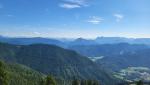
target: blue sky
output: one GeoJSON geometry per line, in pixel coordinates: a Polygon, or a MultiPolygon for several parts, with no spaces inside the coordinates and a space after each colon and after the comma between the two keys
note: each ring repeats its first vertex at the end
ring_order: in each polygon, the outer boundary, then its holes
{"type": "Polygon", "coordinates": [[[21,36],[30,37],[52,37],[57,38],[55,37],[62,38],[60,37],[73,38],[81,37],[88,38],[94,38],[98,36],[104,36],[109,37],[107,36],[118,37],[150,37],[150,0],[0,0],[0,35],[15,37],[21,36]]]}

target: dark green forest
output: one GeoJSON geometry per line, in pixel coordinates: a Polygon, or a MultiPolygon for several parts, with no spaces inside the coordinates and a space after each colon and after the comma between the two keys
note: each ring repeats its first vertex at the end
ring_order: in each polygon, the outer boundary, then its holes
{"type": "MultiPolygon", "coordinates": [[[[52,76],[51,75],[47,75],[47,76],[32,69],[22,65],[16,64],[7,64],[2,61],[0,61],[0,85],[64,85],[60,83],[64,82],[66,81],[61,81],[56,79],[52,76]]],[[[74,79],[76,80],[71,80],[70,83],[72,85],[99,85],[98,81],[92,80],[80,80],[74,79]]]]}
{"type": "Polygon", "coordinates": [[[83,56],[80,55],[74,51],[66,49],[54,45],[36,44],[23,46],[25,45],[13,45],[5,43],[0,43],[0,59],[2,60],[2,64],[1,69],[2,67],[2,74],[3,72],[5,73],[1,76],[6,75],[6,79],[3,80],[7,80],[7,84],[10,85],[37,85],[41,84],[48,85],[52,85],[47,83],[52,82],[54,83],[52,84],[62,85],[69,85],[79,82],[77,83],[82,83],[82,85],[87,85],[87,84],[88,83],[92,83],[88,85],[94,85],[100,82],[105,85],[108,85],[110,80],[115,80],[112,83],[114,84],[117,80],[112,77],[109,73],[105,72],[102,68],[98,68],[98,66],[93,62],[87,58],[83,56]]]}
{"type": "MultiPolygon", "coordinates": [[[[71,80],[66,84],[65,81],[60,80],[62,81],[56,79],[51,75],[45,75],[34,70],[25,66],[17,64],[10,64],[12,65],[2,62],[4,61],[0,61],[0,85],[103,85],[98,81],[96,80],[81,80],[75,79],[71,80]]],[[[145,85],[143,81],[140,80],[140,81],[135,82],[135,85],[145,85]]],[[[122,83],[120,84],[116,84],[119,85],[131,85],[128,83],[122,83]]],[[[145,84],[148,85],[150,84],[145,84]]]]}

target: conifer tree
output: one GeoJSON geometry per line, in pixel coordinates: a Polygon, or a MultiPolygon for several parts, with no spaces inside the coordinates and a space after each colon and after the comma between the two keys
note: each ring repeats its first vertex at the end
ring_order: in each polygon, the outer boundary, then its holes
{"type": "Polygon", "coordinates": [[[0,61],[0,85],[8,85],[8,79],[7,74],[4,69],[4,65],[2,61],[0,61]]]}
{"type": "Polygon", "coordinates": [[[80,85],[80,81],[76,79],[72,81],[72,85],[80,85]]]}
{"type": "Polygon", "coordinates": [[[93,85],[100,85],[98,81],[95,80],[93,83],[93,85]]]}
{"type": "Polygon", "coordinates": [[[57,85],[56,82],[56,81],[52,76],[48,75],[46,78],[46,81],[45,85],[57,85]]]}
{"type": "Polygon", "coordinates": [[[142,80],[141,80],[137,82],[136,85],[144,85],[142,80]]]}
{"type": "Polygon", "coordinates": [[[87,85],[87,81],[86,80],[82,80],[81,83],[81,85],[87,85]]]}
{"type": "Polygon", "coordinates": [[[45,82],[43,78],[40,80],[40,85],[45,85],[45,82]]]}
{"type": "Polygon", "coordinates": [[[88,80],[88,85],[93,85],[93,81],[92,80],[88,80]]]}

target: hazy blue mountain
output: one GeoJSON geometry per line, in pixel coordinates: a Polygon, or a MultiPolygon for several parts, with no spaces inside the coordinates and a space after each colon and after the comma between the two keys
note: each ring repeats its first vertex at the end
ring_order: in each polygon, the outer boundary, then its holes
{"type": "Polygon", "coordinates": [[[77,39],[76,39],[73,41],[68,44],[70,45],[94,45],[99,44],[93,40],[87,39],[79,38],[77,39]]]}
{"type": "Polygon", "coordinates": [[[133,52],[137,50],[146,49],[144,48],[149,48],[148,46],[144,45],[136,44],[120,43],[118,44],[110,44],[94,45],[78,45],[70,46],[69,49],[75,50],[77,52],[83,55],[90,57],[102,57],[100,56],[108,57],[112,57],[117,55],[121,55],[127,52],[133,52]]]}
{"type": "Polygon", "coordinates": [[[130,38],[132,39],[129,38],[117,37],[98,37],[94,40],[98,43],[101,44],[110,44],[123,43],[128,43],[133,41],[135,39],[130,38]]]}
{"type": "Polygon", "coordinates": [[[135,39],[133,43],[139,44],[143,44],[150,45],[150,38],[138,38],[136,39],[135,39]]]}
{"type": "Polygon", "coordinates": [[[11,43],[9,44],[23,45],[28,45],[37,43],[46,44],[51,44],[60,46],[64,46],[66,45],[62,42],[56,39],[48,38],[35,37],[31,38],[15,38],[5,37],[1,36],[0,38],[0,42],[11,43]]]}
{"type": "Polygon", "coordinates": [[[94,40],[99,44],[110,44],[123,43],[137,44],[143,44],[150,45],[150,38],[132,38],[118,37],[98,37],[94,40]]]}
{"type": "Polygon", "coordinates": [[[15,38],[0,36],[0,42],[10,43],[11,44],[23,45],[36,44],[34,43],[50,44],[57,45],[62,47],[66,47],[74,45],[92,45],[107,44],[115,44],[122,43],[137,44],[141,44],[150,45],[150,38],[132,38],[116,37],[98,37],[95,39],[89,39],[79,38],[75,39],[59,38],[61,39],[55,38],[57,39],[53,38],[44,38],[40,37],[26,38],[15,38]]]}
{"type": "Polygon", "coordinates": [[[97,61],[97,63],[99,63],[102,67],[102,64],[105,68],[110,69],[113,71],[120,71],[122,69],[126,69],[128,67],[146,67],[150,68],[150,49],[144,49],[142,50],[138,50],[134,52],[128,52],[121,55],[109,57],[104,57],[104,58],[97,61]]]}

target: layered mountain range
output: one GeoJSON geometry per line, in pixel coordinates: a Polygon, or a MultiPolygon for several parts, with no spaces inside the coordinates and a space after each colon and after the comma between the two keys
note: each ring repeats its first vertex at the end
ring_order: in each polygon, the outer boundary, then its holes
{"type": "MultiPolygon", "coordinates": [[[[103,83],[101,84],[107,85],[116,83],[116,79],[113,75],[115,74],[113,73],[119,73],[124,69],[132,68],[132,67],[136,68],[141,67],[146,68],[150,68],[150,46],[149,48],[150,43],[150,39],[148,38],[140,38],[136,39],[132,38],[108,37],[99,37],[96,39],[85,39],[81,38],[75,39],[62,39],[42,38],[38,37],[34,38],[16,38],[4,37],[0,36],[0,41],[4,43],[0,43],[0,59],[9,63],[15,63],[27,66],[28,67],[42,73],[46,75],[51,74],[55,76],[56,78],[65,79],[65,80],[78,78],[79,79],[91,79],[98,80],[103,83]],[[112,82],[109,81],[114,81],[112,82]]],[[[126,79],[129,76],[125,76],[126,79]]],[[[135,74],[138,75],[142,75],[140,74],[135,74]]],[[[132,76],[131,78],[128,79],[132,79],[132,76]]],[[[138,73],[140,72],[135,72],[138,73]]]]}
{"type": "Polygon", "coordinates": [[[36,43],[51,44],[57,45],[59,46],[78,45],[90,45],[105,44],[113,44],[122,43],[137,44],[141,44],[150,45],[150,38],[133,38],[117,37],[98,37],[95,39],[87,39],[81,38],[73,39],[61,38],[55,39],[57,38],[45,38],[39,37],[27,38],[21,37],[23,38],[17,37],[19,38],[15,37],[17,38],[13,37],[8,37],[0,36],[0,41],[3,42],[9,43],[12,44],[27,45],[36,43]]]}

